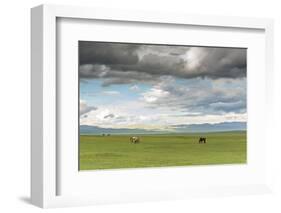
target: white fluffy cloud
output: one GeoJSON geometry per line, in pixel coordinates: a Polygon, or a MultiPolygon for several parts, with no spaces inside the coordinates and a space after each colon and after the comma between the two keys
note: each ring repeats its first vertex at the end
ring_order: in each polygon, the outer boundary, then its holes
{"type": "Polygon", "coordinates": [[[111,91],[107,90],[102,92],[104,93],[102,94],[109,95],[115,95],[113,96],[117,95],[120,95],[120,92],[118,91],[111,91]]]}
{"type": "Polygon", "coordinates": [[[148,91],[142,94],[142,100],[146,103],[148,107],[155,108],[168,108],[180,111],[190,112],[204,114],[211,114],[238,113],[244,113],[246,110],[246,92],[245,83],[235,79],[229,80],[211,80],[213,81],[207,80],[187,81],[183,84],[177,83],[176,80],[171,77],[169,78],[163,78],[160,82],[156,84],[148,91]]]}
{"type": "Polygon", "coordinates": [[[139,89],[138,85],[135,84],[131,86],[130,89],[132,91],[139,91],[140,87],[139,89]]]}
{"type": "Polygon", "coordinates": [[[137,128],[146,129],[171,130],[171,126],[175,125],[188,124],[216,123],[236,121],[242,122],[246,122],[246,113],[236,113],[228,112],[230,113],[208,115],[200,113],[196,113],[192,112],[188,113],[187,112],[183,113],[179,109],[175,110],[172,110],[168,108],[150,108],[146,111],[147,104],[140,100],[137,102],[124,102],[122,106],[111,104],[113,105],[102,106],[95,110],[93,110],[87,113],[87,116],[80,118],[80,125],[88,125],[97,126],[105,128],[137,128]]]}
{"type": "Polygon", "coordinates": [[[170,92],[168,91],[163,90],[160,88],[155,87],[150,90],[150,91],[143,93],[143,100],[148,103],[154,103],[158,101],[159,100],[161,100],[167,98],[170,94],[170,92]]]}

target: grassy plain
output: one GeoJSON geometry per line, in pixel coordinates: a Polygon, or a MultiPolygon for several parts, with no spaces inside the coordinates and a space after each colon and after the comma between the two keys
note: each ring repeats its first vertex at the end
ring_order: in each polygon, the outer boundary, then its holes
{"type": "Polygon", "coordinates": [[[170,166],[206,165],[215,164],[235,164],[246,163],[246,131],[238,131],[236,132],[229,132],[182,134],[158,135],[139,135],[141,143],[135,144],[130,143],[130,135],[112,135],[108,136],[96,135],[80,135],[80,170],[112,169],[123,168],[163,167],[170,166]],[[201,135],[207,138],[207,144],[198,144],[198,140],[201,135]]]}

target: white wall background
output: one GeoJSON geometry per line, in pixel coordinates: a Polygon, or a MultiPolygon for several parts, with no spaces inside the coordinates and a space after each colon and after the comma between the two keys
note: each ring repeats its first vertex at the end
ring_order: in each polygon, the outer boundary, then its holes
{"type": "MultiPolygon", "coordinates": [[[[49,3],[104,7],[172,12],[182,12],[194,14],[207,14],[256,17],[267,17],[275,19],[275,79],[276,87],[275,92],[276,102],[275,106],[276,112],[275,126],[280,119],[281,99],[281,64],[279,59],[281,55],[281,22],[280,1],[268,0],[253,1],[247,0],[195,0],[191,1],[185,0],[143,0],[139,1],[121,0],[80,0],[79,2],[72,0],[41,1],[37,0],[8,0],[1,2],[0,13],[1,18],[0,49],[0,88],[1,100],[0,109],[1,126],[0,130],[1,134],[0,163],[0,212],[36,212],[41,210],[29,204],[30,152],[30,119],[29,104],[30,98],[30,8],[43,3],[49,3]]],[[[256,212],[281,212],[280,202],[281,198],[281,166],[277,164],[281,161],[281,157],[279,153],[281,149],[281,138],[277,139],[271,145],[273,152],[273,160],[275,191],[274,195],[247,196],[204,199],[195,199],[179,201],[114,205],[48,210],[46,211],[58,212],[66,210],[70,212],[120,212],[124,213],[153,212],[229,212],[256,212]]]]}

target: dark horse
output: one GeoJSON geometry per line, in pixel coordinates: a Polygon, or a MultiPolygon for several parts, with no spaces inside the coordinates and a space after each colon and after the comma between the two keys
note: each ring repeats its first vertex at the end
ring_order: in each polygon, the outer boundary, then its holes
{"type": "Polygon", "coordinates": [[[199,144],[204,143],[206,143],[206,138],[204,137],[200,137],[199,140],[199,144]]]}

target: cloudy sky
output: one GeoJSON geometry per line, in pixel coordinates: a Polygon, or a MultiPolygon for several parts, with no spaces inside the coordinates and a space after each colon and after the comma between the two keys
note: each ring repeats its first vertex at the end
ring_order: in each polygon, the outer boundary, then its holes
{"type": "Polygon", "coordinates": [[[240,121],[246,121],[246,57],[247,49],[204,47],[179,46],[132,44],[80,41],[79,46],[80,105],[80,125],[91,125],[106,128],[134,128],[164,130],[172,130],[173,126],[178,125],[240,121]]]}

